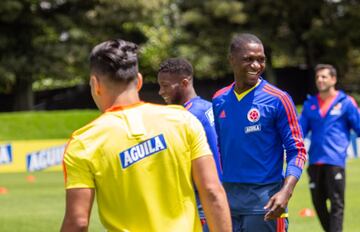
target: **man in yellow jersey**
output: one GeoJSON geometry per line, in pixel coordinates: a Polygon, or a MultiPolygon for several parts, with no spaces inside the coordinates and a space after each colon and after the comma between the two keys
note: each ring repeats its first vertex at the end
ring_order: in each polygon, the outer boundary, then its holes
{"type": "Polygon", "coordinates": [[[87,231],[95,193],[101,221],[108,231],[141,231],[172,232],[201,231],[201,224],[197,211],[193,184],[193,180],[198,190],[208,223],[211,231],[231,231],[231,220],[226,196],[217,176],[216,167],[201,124],[193,115],[181,107],[154,105],[140,101],[138,92],[142,84],[142,75],[138,73],[137,46],[133,43],[121,40],[110,40],[97,45],[92,51],[90,57],[90,83],[92,96],[97,106],[103,114],[97,119],[73,133],[64,155],[64,171],[66,191],[66,210],[61,232],[87,231]]]}

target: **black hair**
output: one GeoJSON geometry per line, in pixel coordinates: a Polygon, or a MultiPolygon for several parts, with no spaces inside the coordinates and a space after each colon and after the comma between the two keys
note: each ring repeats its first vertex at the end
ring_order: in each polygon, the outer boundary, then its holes
{"type": "Polygon", "coordinates": [[[190,62],[183,58],[169,58],[161,63],[159,69],[158,68],[158,73],[168,73],[173,74],[182,75],[190,77],[194,76],[193,75],[193,68],[190,62]]]}
{"type": "Polygon", "coordinates": [[[318,64],[317,66],[316,64],[315,71],[316,72],[320,70],[327,69],[328,69],[331,76],[335,76],[335,77],[337,76],[337,72],[334,66],[329,64],[318,64]]]}
{"type": "Polygon", "coordinates": [[[134,43],[119,39],[102,42],[95,46],[91,52],[90,57],[90,68],[91,72],[100,76],[107,76],[111,80],[115,82],[122,82],[129,83],[137,77],[138,71],[138,60],[137,56],[138,50],[138,46],[134,43]]]}
{"type": "Polygon", "coordinates": [[[252,34],[248,33],[243,33],[239,34],[236,34],[231,41],[230,48],[229,47],[230,53],[232,53],[239,50],[243,48],[244,44],[253,43],[255,43],[263,45],[260,39],[256,36],[252,34]]]}

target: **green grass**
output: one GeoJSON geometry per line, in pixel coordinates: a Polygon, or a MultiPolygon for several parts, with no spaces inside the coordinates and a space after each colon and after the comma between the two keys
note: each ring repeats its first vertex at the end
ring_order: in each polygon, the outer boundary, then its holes
{"type": "MultiPolygon", "coordinates": [[[[26,178],[27,174],[23,173],[13,174],[1,174],[0,182],[0,186],[8,188],[9,192],[5,195],[0,195],[0,231],[9,232],[16,231],[37,232],[58,231],[60,227],[64,214],[65,194],[63,186],[63,177],[61,172],[39,172],[34,174],[37,180],[33,183],[27,183],[26,178]]],[[[360,159],[353,159],[348,161],[347,174],[346,209],[345,213],[344,232],[355,232],[359,230],[358,214],[360,215],[360,159]]],[[[302,232],[306,231],[317,232],[322,232],[320,225],[316,217],[310,217],[304,218],[299,216],[298,212],[304,208],[312,208],[307,183],[307,176],[305,172],[303,177],[300,181],[291,200],[289,207],[290,219],[290,232],[302,232]]],[[[97,209],[95,204],[90,225],[90,231],[103,231],[102,227],[98,218],[97,209]]]]}
{"type": "Polygon", "coordinates": [[[68,111],[35,112],[4,113],[0,113],[0,120],[1,124],[0,131],[0,140],[15,140],[50,139],[69,138],[73,131],[85,125],[100,114],[98,110],[70,110],[68,111]]]}
{"type": "MultiPolygon", "coordinates": [[[[360,212],[360,159],[349,159],[347,164],[346,173],[346,188],[345,209],[344,232],[354,232],[359,231],[360,226],[358,219],[360,212]]],[[[297,186],[294,193],[289,205],[290,223],[289,231],[294,232],[302,232],[306,231],[317,232],[321,232],[322,230],[317,218],[315,217],[299,217],[299,211],[304,208],[309,208],[313,209],[310,196],[310,192],[308,186],[308,178],[305,169],[303,175],[297,186]]]]}
{"type": "MultiPolygon", "coordinates": [[[[40,172],[32,174],[37,178],[32,184],[26,181],[27,173],[5,174],[0,174],[0,186],[8,188],[8,193],[4,195],[0,195],[0,231],[5,232],[38,232],[59,231],[64,214],[65,206],[65,194],[63,176],[61,172],[40,172]]],[[[97,209],[95,208],[93,212],[93,216],[91,220],[90,231],[104,231],[97,216],[97,209]]]]}
{"type": "MultiPolygon", "coordinates": [[[[32,174],[37,178],[33,184],[26,181],[27,173],[0,174],[0,187],[5,187],[9,190],[8,194],[0,195],[0,232],[11,232],[16,231],[27,232],[35,232],[59,231],[63,217],[65,208],[65,194],[63,176],[61,172],[37,172],[32,174]]],[[[1,127],[0,128],[0,140],[39,139],[69,138],[70,134],[75,130],[81,127],[98,116],[100,112],[93,110],[73,110],[70,111],[34,112],[4,113],[0,114],[1,127]]],[[[313,208],[311,203],[307,177],[305,172],[299,183],[289,204],[290,223],[289,232],[301,232],[305,231],[318,232],[322,232],[317,217],[310,217],[304,218],[299,216],[299,211],[304,208],[313,208]]],[[[354,232],[359,231],[358,215],[360,215],[360,159],[351,159],[347,165],[347,181],[344,232],[354,232]]],[[[104,231],[98,218],[97,209],[95,203],[90,224],[90,231],[104,231]]]]}

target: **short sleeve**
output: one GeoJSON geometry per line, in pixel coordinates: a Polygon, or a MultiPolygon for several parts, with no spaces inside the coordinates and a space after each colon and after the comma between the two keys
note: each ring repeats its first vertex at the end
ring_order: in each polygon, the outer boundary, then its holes
{"type": "Polygon", "coordinates": [[[69,142],[65,150],[63,164],[64,173],[65,181],[65,189],[78,188],[95,188],[94,178],[91,169],[91,164],[86,153],[86,151],[82,143],[78,140],[73,138],[69,142]]]}
{"type": "Polygon", "coordinates": [[[188,126],[188,130],[187,130],[189,141],[191,152],[191,160],[193,160],[206,155],[212,155],[212,153],[209,146],[204,129],[200,121],[194,116],[189,113],[188,114],[188,118],[189,118],[187,126],[188,126]]]}

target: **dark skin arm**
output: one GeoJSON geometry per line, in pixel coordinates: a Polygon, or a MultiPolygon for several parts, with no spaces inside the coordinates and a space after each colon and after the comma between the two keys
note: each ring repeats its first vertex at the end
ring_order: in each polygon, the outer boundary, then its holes
{"type": "Polygon", "coordinates": [[[286,177],[285,180],[284,184],[280,191],[273,195],[265,206],[264,209],[268,211],[267,212],[264,217],[265,222],[266,221],[271,220],[278,218],[284,213],[290,199],[292,195],[294,189],[298,181],[299,180],[295,177],[290,175],[291,176],[286,177]]]}

